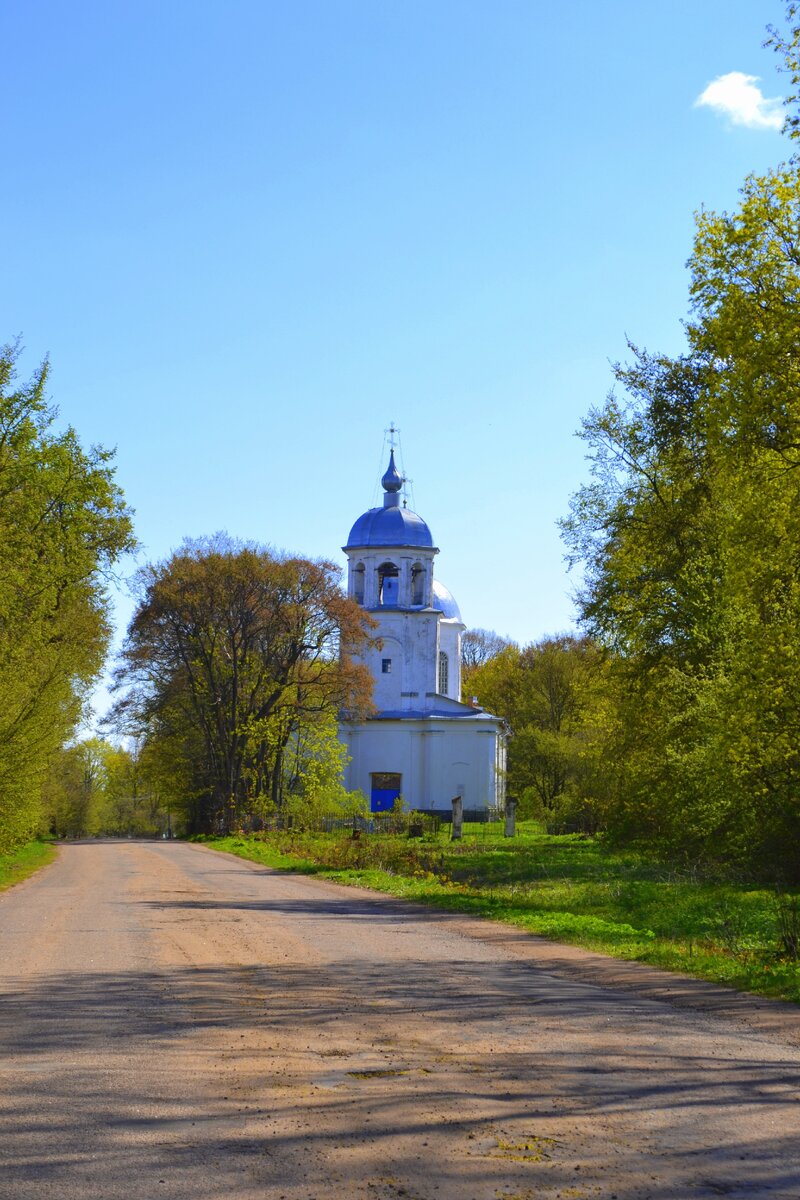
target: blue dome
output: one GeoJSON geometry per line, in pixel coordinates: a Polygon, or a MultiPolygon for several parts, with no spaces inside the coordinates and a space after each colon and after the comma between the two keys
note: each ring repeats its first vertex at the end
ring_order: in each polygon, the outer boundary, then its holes
{"type": "Polygon", "coordinates": [[[372,508],[359,517],[351,529],[345,549],[375,547],[433,547],[432,535],[426,523],[416,514],[408,509],[397,506],[372,508]]]}
{"type": "Polygon", "coordinates": [[[454,619],[463,624],[461,614],[458,606],[454,598],[447,588],[438,580],[434,579],[433,584],[433,598],[432,605],[433,609],[440,611],[445,619],[454,619]]]}

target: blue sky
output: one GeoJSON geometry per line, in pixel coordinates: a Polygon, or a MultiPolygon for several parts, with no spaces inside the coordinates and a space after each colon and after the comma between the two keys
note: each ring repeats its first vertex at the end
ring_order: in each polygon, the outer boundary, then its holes
{"type": "MultiPolygon", "coordinates": [[[[773,0],[671,0],[670,5],[576,0],[568,6],[509,0],[295,0],[283,3],[37,3],[5,7],[0,100],[4,114],[0,341],[24,337],[23,375],[49,352],[52,398],[85,441],[117,447],[118,478],[135,512],[143,560],[163,557],[184,538],[218,531],[337,561],[352,521],[376,498],[385,427],[398,423],[416,510],[429,522],[439,548],[438,574],[457,596],[467,625],[490,627],[524,642],[570,626],[574,617],[556,522],[587,473],[575,431],[590,405],[601,402],[610,384],[609,362],[625,356],[625,335],[655,350],[681,351],[694,210],[733,207],[744,175],[781,161],[788,149],[769,116],[746,125],[696,100],[719,76],[752,76],[767,99],[786,90],[774,53],[762,47],[767,23],[782,23],[783,7],[773,0]]],[[[131,610],[123,595],[118,604],[122,624],[131,610]]]]}

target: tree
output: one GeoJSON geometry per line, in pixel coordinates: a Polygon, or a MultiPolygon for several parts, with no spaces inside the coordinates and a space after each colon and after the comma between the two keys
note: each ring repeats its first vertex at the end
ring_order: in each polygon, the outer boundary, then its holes
{"type": "Polygon", "coordinates": [[[36,371],[29,383],[15,388],[17,345],[0,350],[0,851],[32,835],[41,820],[42,787],[55,754],[75,729],[88,691],[101,668],[109,636],[108,605],[105,586],[114,563],[133,544],[130,515],[113,477],[112,454],[96,446],[84,451],[74,430],[54,431],[56,412],[46,404],[47,362],[36,371]]]}
{"type": "Polygon", "coordinates": [[[104,832],[119,835],[150,835],[166,833],[171,825],[166,799],[140,745],[135,742],[129,747],[104,743],[105,791],[104,832]]]}
{"type": "Polygon", "coordinates": [[[281,803],[285,749],[300,727],[329,712],[368,712],[371,682],[367,669],[352,662],[351,654],[368,638],[369,617],[339,589],[339,570],[331,564],[277,555],[265,548],[237,543],[225,535],[186,544],[166,562],[145,567],[139,575],[139,602],[128,631],[116,685],[127,688],[115,711],[124,728],[163,748],[162,766],[189,785],[188,828],[199,833],[226,826],[281,803]]]}
{"type": "Polygon", "coordinates": [[[465,631],[462,638],[461,659],[464,682],[468,682],[472,671],[483,665],[513,643],[500,635],[493,631],[480,628],[465,631]]]}
{"type": "Polygon", "coordinates": [[[44,789],[44,804],[47,827],[52,834],[63,837],[89,836],[93,835],[150,836],[164,832],[169,824],[166,808],[137,747],[130,749],[93,736],[58,750],[53,760],[44,789]]]}
{"type": "Polygon", "coordinates": [[[346,748],[339,738],[335,712],[329,710],[319,714],[316,718],[298,723],[288,744],[283,764],[283,777],[285,804],[294,821],[304,824],[314,825],[324,816],[342,817],[367,816],[369,803],[361,792],[350,793],[344,788],[343,775],[347,759],[346,748]]]}
{"type": "Polygon", "coordinates": [[[764,45],[772,47],[781,58],[782,62],[778,69],[789,75],[795,91],[787,96],[784,102],[786,110],[783,132],[791,139],[800,138],[800,117],[797,112],[800,101],[800,30],[798,5],[793,2],[787,2],[785,12],[788,29],[786,33],[770,24],[767,28],[769,36],[764,45]]]}
{"type": "Polygon", "coordinates": [[[568,823],[585,827],[596,825],[583,784],[587,774],[598,695],[597,681],[603,670],[603,657],[590,639],[561,635],[521,648],[510,644],[475,670],[470,681],[482,705],[503,715],[510,725],[507,785],[509,795],[521,802],[523,813],[544,817],[553,827],[568,823]]]}
{"type": "MultiPolygon", "coordinates": [[[[572,557],[586,572],[580,609],[586,630],[612,651],[610,681],[616,711],[606,739],[611,831],[690,858],[766,875],[800,879],[800,459],[800,164],[795,156],[786,165],[746,181],[735,213],[700,213],[692,258],[687,354],[675,360],[633,348],[633,363],[615,368],[616,390],[583,424],[594,480],[577,494],[564,529],[572,557]]],[[[790,71],[796,72],[798,28],[781,44],[790,71]]],[[[796,137],[798,126],[791,114],[786,129],[796,137]]]]}
{"type": "Polygon", "coordinates": [[[44,790],[44,802],[50,832],[59,837],[84,837],[107,831],[105,806],[107,778],[106,769],[106,743],[95,737],[64,748],[54,757],[44,790]]]}

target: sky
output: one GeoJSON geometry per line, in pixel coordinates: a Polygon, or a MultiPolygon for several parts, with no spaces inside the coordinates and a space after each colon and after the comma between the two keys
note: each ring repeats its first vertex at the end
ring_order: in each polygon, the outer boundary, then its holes
{"type": "Polygon", "coordinates": [[[133,607],[125,581],[140,563],[164,559],[183,539],[217,532],[341,564],[349,527],[379,496],[388,425],[398,425],[411,506],[428,522],[440,551],[435,574],[454,592],[467,626],[491,628],[522,643],[574,627],[576,615],[557,522],[588,473],[578,425],[611,388],[611,363],[626,358],[626,339],[666,354],[683,350],[694,212],[735,207],[742,179],[787,157],[779,99],[789,86],[774,52],[763,47],[767,25],[783,23],[779,0],[672,0],[668,5],[629,0],[574,0],[569,6],[527,0],[158,0],[13,4],[4,0],[0,110],[4,113],[0,343],[22,336],[21,377],[50,355],[50,397],[84,442],[116,448],[117,479],[134,511],[140,552],[122,564],[115,599],[119,641],[133,607]]]}

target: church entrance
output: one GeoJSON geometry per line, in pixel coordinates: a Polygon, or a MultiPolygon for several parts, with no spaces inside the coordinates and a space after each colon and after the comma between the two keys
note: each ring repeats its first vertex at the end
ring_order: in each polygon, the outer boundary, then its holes
{"type": "Polygon", "coordinates": [[[401,794],[402,775],[398,773],[374,772],[371,776],[371,788],[370,807],[372,812],[380,812],[391,810],[397,797],[401,794]]]}

